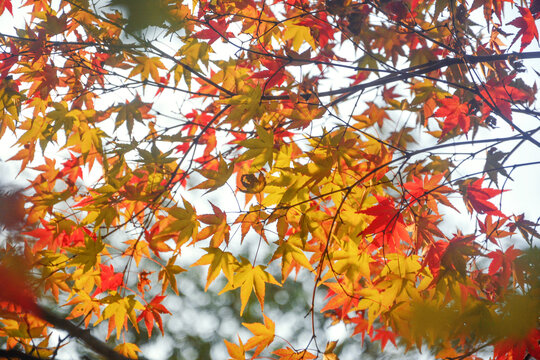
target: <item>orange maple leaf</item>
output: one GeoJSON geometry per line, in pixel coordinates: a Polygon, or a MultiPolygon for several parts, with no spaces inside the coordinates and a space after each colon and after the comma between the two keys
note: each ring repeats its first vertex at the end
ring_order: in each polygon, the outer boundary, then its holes
{"type": "Polygon", "coordinates": [[[279,360],[306,360],[315,359],[318,357],[313,354],[309,352],[306,350],[300,351],[296,351],[294,350],[289,347],[275,351],[271,353],[279,356],[279,360]]]}
{"type": "Polygon", "coordinates": [[[445,118],[441,136],[441,138],[454,128],[458,126],[462,129],[464,133],[468,132],[470,128],[469,105],[461,103],[460,98],[454,95],[443,99],[439,101],[441,105],[439,109],[435,112],[434,116],[445,118]]]}
{"type": "Polygon", "coordinates": [[[253,358],[260,354],[260,352],[271,344],[274,338],[275,330],[275,325],[273,321],[263,314],[264,318],[264,325],[259,323],[241,323],[255,335],[249,339],[245,345],[247,349],[255,348],[253,358]]]}

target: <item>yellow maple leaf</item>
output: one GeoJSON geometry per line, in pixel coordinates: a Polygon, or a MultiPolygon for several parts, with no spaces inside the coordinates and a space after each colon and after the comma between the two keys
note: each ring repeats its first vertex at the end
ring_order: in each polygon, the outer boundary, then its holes
{"type": "Polygon", "coordinates": [[[337,344],[337,341],[332,341],[327,343],[323,356],[323,360],[339,360],[338,356],[334,353],[335,348],[337,344]]]}
{"type": "Polygon", "coordinates": [[[301,46],[304,42],[308,43],[314,51],[317,47],[313,38],[311,34],[311,30],[308,26],[295,25],[299,20],[290,20],[285,22],[285,28],[283,33],[283,37],[286,41],[292,39],[292,46],[294,51],[298,52],[301,46]]]}
{"type": "Polygon", "coordinates": [[[233,279],[234,269],[238,264],[236,258],[229,252],[225,252],[218,248],[209,247],[203,249],[208,252],[201,257],[198,261],[190,266],[210,265],[208,270],[207,281],[205,288],[205,292],[207,290],[210,284],[214,281],[222,270],[226,278],[230,281],[233,279]]]}
{"type": "Polygon", "coordinates": [[[275,331],[275,325],[273,321],[265,315],[263,313],[264,319],[264,325],[260,323],[241,323],[255,335],[247,341],[245,346],[247,349],[251,349],[255,347],[253,358],[260,354],[263,349],[267,347],[273,342],[275,331]]]}
{"type": "Polygon", "coordinates": [[[211,203],[212,209],[213,207],[214,214],[207,214],[198,216],[198,219],[202,222],[208,225],[199,232],[197,237],[197,241],[205,239],[211,236],[211,247],[218,247],[224,240],[227,245],[229,243],[229,237],[230,227],[227,223],[227,217],[225,213],[220,209],[211,203]]]}
{"type": "Polygon", "coordinates": [[[285,281],[287,277],[294,268],[298,270],[300,266],[313,271],[312,265],[311,265],[304,252],[304,246],[300,237],[292,235],[288,240],[281,243],[272,257],[271,261],[275,260],[281,257],[282,259],[282,281],[285,281]]]}
{"type": "Polygon", "coordinates": [[[225,287],[221,290],[220,295],[223,293],[240,287],[241,297],[241,309],[240,316],[242,314],[248,301],[252,291],[254,291],[259,301],[262,310],[264,310],[265,286],[266,282],[276,285],[281,286],[272,275],[265,271],[266,267],[260,265],[255,267],[245,258],[241,257],[241,263],[235,271],[232,281],[229,281],[225,287]]]}
{"type": "Polygon", "coordinates": [[[256,125],[256,130],[258,137],[253,139],[248,139],[241,142],[240,145],[248,149],[238,160],[242,161],[254,158],[251,166],[254,170],[262,168],[267,163],[272,167],[274,144],[274,135],[272,130],[268,131],[260,126],[256,125]]]}
{"type": "Polygon", "coordinates": [[[159,73],[158,69],[166,69],[162,63],[159,57],[155,57],[149,58],[145,56],[140,56],[135,58],[138,65],[135,66],[130,73],[129,76],[130,77],[140,74],[143,81],[147,80],[150,75],[154,81],[159,83],[160,79],[159,73]]]}
{"type": "Polygon", "coordinates": [[[208,189],[207,193],[215,190],[219,188],[224,185],[233,173],[234,168],[234,164],[227,164],[221,155],[219,161],[218,170],[204,169],[197,170],[201,175],[208,179],[196,186],[191,189],[208,189]]]}

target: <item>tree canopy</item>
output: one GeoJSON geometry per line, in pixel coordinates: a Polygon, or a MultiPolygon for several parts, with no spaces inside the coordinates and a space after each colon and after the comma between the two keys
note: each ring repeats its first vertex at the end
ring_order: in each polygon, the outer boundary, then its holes
{"type": "Polygon", "coordinates": [[[224,359],[339,359],[338,343],[318,341],[317,312],[348,327],[356,342],[379,342],[382,351],[390,343],[431,352],[436,358],[457,360],[484,357],[520,360],[539,358],[540,264],[538,213],[512,213],[507,206],[512,200],[535,204],[534,196],[515,200],[511,188],[525,188],[540,164],[540,112],[537,95],[540,0],[283,0],[109,0],[0,0],[0,136],[5,160],[16,163],[26,187],[0,194],[0,220],[3,250],[0,260],[0,319],[1,357],[26,359],[55,358],[67,342],[78,342],[105,359],[123,359],[141,356],[136,338],[161,336],[164,318],[172,316],[167,300],[177,297],[198,302],[181,291],[183,279],[199,267],[205,270],[204,291],[235,296],[240,317],[255,303],[257,321],[244,322],[241,336],[225,339],[224,359]],[[264,312],[269,290],[296,282],[297,276],[310,284],[311,307],[305,320],[312,329],[311,341],[302,344],[277,332],[280,319],[264,312]],[[57,342],[53,328],[68,334],[57,342]]]}

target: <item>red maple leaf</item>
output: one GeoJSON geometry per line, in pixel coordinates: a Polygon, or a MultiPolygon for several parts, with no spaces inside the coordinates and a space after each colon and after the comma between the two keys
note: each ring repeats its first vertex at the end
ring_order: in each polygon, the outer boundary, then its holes
{"type": "Polygon", "coordinates": [[[507,218],[495,205],[488,201],[488,199],[501,194],[503,190],[492,189],[488,188],[481,188],[484,177],[483,177],[475,181],[464,186],[463,190],[463,198],[466,206],[469,212],[475,211],[480,214],[485,214],[502,217],[507,218]]]}
{"type": "Polygon", "coordinates": [[[110,290],[116,290],[123,285],[123,273],[114,273],[114,269],[112,265],[108,266],[100,264],[101,273],[100,274],[101,284],[95,291],[92,296],[94,297],[99,294],[105,291],[110,290]]]}
{"type": "Polygon", "coordinates": [[[439,184],[445,173],[439,173],[441,174],[431,176],[425,175],[423,179],[413,176],[413,181],[403,184],[403,186],[407,191],[405,195],[411,206],[416,202],[422,204],[426,203],[429,208],[438,214],[438,203],[441,203],[447,206],[455,209],[444,194],[453,192],[451,188],[439,184]]]}
{"type": "Polygon", "coordinates": [[[82,170],[79,165],[81,161],[80,157],[76,157],[70,152],[70,160],[65,161],[62,165],[64,166],[62,170],[57,175],[58,178],[67,177],[69,184],[75,184],[77,177],[82,179],[83,175],[82,170]]]}
{"type": "Polygon", "coordinates": [[[493,251],[487,254],[487,257],[491,258],[492,260],[488,270],[488,275],[493,275],[499,271],[502,268],[498,282],[502,288],[506,288],[508,284],[512,269],[512,263],[518,256],[522,254],[522,251],[518,249],[514,249],[512,244],[504,253],[500,250],[493,251]]]}
{"type": "Polygon", "coordinates": [[[481,97],[477,96],[477,100],[484,102],[481,110],[483,119],[487,118],[494,109],[496,109],[504,116],[510,120],[512,120],[512,114],[511,105],[516,102],[530,101],[534,101],[534,94],[529,94],[520,89],[510,85],[515,76],[515,75],[505,76],[502,80],[491,79],[483,86],[480,93],[481,97]]]}
{"type": "Polygon", "coordinates": [[[287,78],[287,73],[285,72],[284,63],[283,61],[277,60],[261,59],[261,63],[269,70],[264,70],[253,74],[250,78],[267,79],[264,86],[267,88],[270,88],[276,86],[280,86],[287,78]]]}
{"type": "Polygon", "coordinates": [[[435,112],[434,116],[445,118],[441,136],[441,138],[454,128],[458,126],[462,129],[464,133],[468,132],[470,128],[469,105],[460,102],[459,96],[454,96],[445,98],[440,100],[441,107],[435,112]]]}
{"type": "Polygon", "coordinates": [[[520,28],[514,39],[511,45],[515,43],[520,36],[521,38],[521,42],[520,53],[531,43],[533,38],[539,39],[539,35],[538,30],[535,24],[535,20],[531,12],[528,8],[518,6],[519,11],[522,16],[515,19],[507,24],[520,28]]]}
{"type": "Polygon", "coordinates": [[[198,32],[193,36],[199,39],[205,39],[209,40],[208,44],[212,44],[221,37],[229,38],[234,37],[234,34],[230,32],[227,32],[228,24],[224,18],[220,18],[218,21],[213,20],[208,22],[208,29],[202,30],[198,32]]]}
{"type": "Polygon", "coordinates": [[[182,153],[186,154],[190,147],[190,143],[186,142],[176,146],[175,148],[176,152],[184,152],[182,153]]]}
{"type": "Polygon", "coordinates": [[[327,14],[324,12],[319,12],[316,17],[309,15],[299,22],[298,25],[309,27],[311,32],[313,36],[318,42],[321,48],[323,48],[327,45],[329,41],[334,39],[335,27],[331,25],[327,18],[327,14]]]}
{"type": "MultiPolygon", "coordinates": [[[[17,63],[18,59],[19,52],[18,48],[13,45],[13,43],[10,43],[10,52],[7,52],[0,54],[0,78],[4,79],[7,77],[12,66],[17,63]]],[[[0,15],[2,12],[2,4],[0,0],[0,15]]]]}
{"type": "Polygon", "coordinates": [[[6,10],[7,10],[13,15],[12,9],[12,5],[10,0],[0,0],[0,16],[6,10]]]}
{"type": "Polygon", "coordinates": [[[383,244],[387,245],[390,251],[396,251],[397,246],[400,242],[402,240],[409,242],[410,240],[403,218],[401,209],[396,209],[395,204],[393,199],[376,195],[375,196],[380,204],[358,212],[365,214],[370,215],[375,217],[369,225],[361,234],[365,235],[374,234],[375,238],[371,245],[378,247],[382,246],[383,244]]]}
{"type": "Polygon", "coordinates": [[[397,336],[394,332],[388,330],[380,329],[375,329],[376,335],[370,339],[373,341],[380,340],[381,342],[381,351],[384,351],[384,349],[388,341],[390,340],[393,345],[397,348],[397,346],[395,340],[397,336]]]}
{"type": "Polygon", "coordinates": [[[504,339],[504,340],[495,344],[494,349],[495,360],[510,359],[525,359],[527,352],[534,358],[539,359],[540,357],[540,348],[538,345],[540,341],[540,330],[533,327],[529,332],[526,337],[521,339],[511,338],[504,339]],[[511,353],[511,357],[507,356],[511,353]]]}
{"type": "Polygon", "coordinates": [[[441,265],[441,261],[449,244],[450,243],[446,241],[440,240],[433,243],[429,246],[429,249],[424,257],[423,266],[428,266],[435,279],[437,278],[440,270],[441,265]]]}
{"type": "Polygon", "coordinates": [[[137,321],[144,319],[145,323],[148,333],[148,337],[151,337],[152,331],[155,321],[163,335],[164,333],[163,326],[161,317],[160,313],[171,314],[161,303],[166,296],[155,296],[146,306],[142,313],[138,316],[137,321]]]}

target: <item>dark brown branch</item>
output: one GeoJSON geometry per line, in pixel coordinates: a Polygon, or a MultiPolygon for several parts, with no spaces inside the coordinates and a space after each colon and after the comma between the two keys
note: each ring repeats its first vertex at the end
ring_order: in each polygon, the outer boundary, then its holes
{"type": "MultiPolygon", "coordinates": [[[[437,61],[431,62],[401,70],[396,71],[395,73],[367,83],[358,84],[350,87],[337,89],[318,93],[319,97],[343,95],[331,102],[328,106],[332,106],[344,100],[350,96],[360,91],[373,87],[380,86],[395,82],[409,79],[417,76],[426,74],[439,69],[450,66],[465,63],[472,64],[501,61],[505,61],[510,58],[521,59],[519,60],[528,59],[540,58],[540,51],[525,53],[512,53],[481,56],[465,55],[461,58],[448,58],[437,61]]],[[[290,97],[287,95],[282,95],[272,96],[261,96],[261,100],[285,100],[290,97]]],[[[312,94],[302,94],[303,99],[309,99],[312,94]]]]}
{"type": "Polygon", "coordinates": [[[43,358],[28,354],[21,351],[15,349],[5,350],[4,349],[0,349],[0,357],[10,359],[31,360],[43,360],[43,358]]]}
{"type": "MultiPolygon", "coordinates": [[[[86,344],[91,350],[109,360],[130,360],[130,359],[115,351],[106,343],[100,340],[91,334],[89,330],[80,328],[68,320],[61,317],[42,307],[40,307],[40,314],[36,314],[41,318],[54,326],[55,328],[66,331],[69,335],[80,340],[86,344]]],[[[25,358],[19,357],[20,359],[27,360],[25,359],[32,360],[36,359],[35,357],[25,358]]]]}

